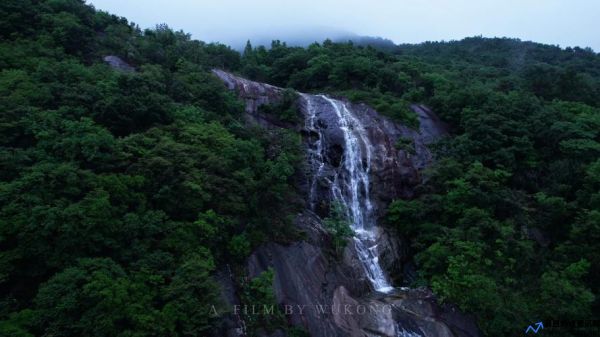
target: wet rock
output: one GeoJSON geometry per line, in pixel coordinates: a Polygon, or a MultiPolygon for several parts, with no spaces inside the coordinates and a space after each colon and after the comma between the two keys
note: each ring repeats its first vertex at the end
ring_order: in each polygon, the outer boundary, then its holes
{"type": "MultiPolygon", "coordinates": [[[[374,240],[377,244],[375,248],[377,252],[376,255],[379,256],[379,262],[383,269],[389,272],[389,274],[402,274],[403,270],[402,269],[406,254],[404,251],[406,247],[396,238],[399,236],[391,235],[390,231],[378,226],[375,231],[376,236],[374,240]]],[[[363,269],[363,265],[354,247],[354,241],[349,239],[343,253],[342,262],[351,269],[356,270],[357,280],[368,283],[367,277],[363,269]]]]}
{"type": "Polygon", "coordinates": [[[350,336],[367,336],[396,337],[396,330],[392,307],[381,301],[373,299],[354,299],[344,287],[339,287],[334,294],[333,304],[337,307],[334,317],[335,322],[350,336]]]}
{"type": "Polygon", "coordinates": [[[336,284],[347,284],[354,285],[352,270],[340,271],[338,266],[332,265],[322,249],[306,242],[299,242],[287,246],[270,243],[258,249],[250,258],[248,262],[248,268],[251,278],[270,267],[275,270],[274,289],[277,300],[281,307],[288,305],[295,310],[286,316],[292,324],[304,327],[313,336],[345,336],[334,322],[330,313],[321,313],[316,310],[315,305],[331,303],[333,288],[336,284]],[[298,306],[309,308],[300,313],[298,306]]]}
{"type": "Polygon", "coordinates": [[[328,144],[326,152],[327,156],[327,162],[332,166],[335,168],[339,168],[341,164],[344,150],[341,144],[328,144]]]}
{"type": "Polygon", "coordinates": [[[342,286],[341,286],[335,290],[333,297],[332,306],[339,309],[332,309],[333,318],[336,325],[349,335],[347,336],[358,337],[363,336],[360,332],[360,326],[355,318],[352,314],[352,308],[357,308],[360,303],[350,296],[347,290],[342,286]],[[347,313],[345,309],[349,309],[347,313]]]}
{"type": "Polygon", "coordinates": [[[306,209],[304,211],[296,215],[294,222],[295,226],[297,226],[299,230],[306,234],[306,241],[318,247],[327,247],[329,239],[329,234],[323,226],[321,218],[316,214],[310,210],[306,209]]]}
{"type": "Polygon", "coordinates": [[[377,297],[356,298],[342,286],[337,288],[334,294],[332,305],[337,308],[334,311],[334,321],[344,332],[348,336],[372,336],[385,337],[408,336],[412,337],[423,336],[446,337],[471,336],[478,336],[478,330],[468,330],[456,329],[456,322],[462,328],[470,328],[470,319],[456,311],[448,314],[444,309],[439,307],[432,294],[425,289],[407,290],[399,290],[394,294],[377,297]],[[449,320],[450,324],[444,322],[443,317],[449,320]],[[451,314],[457,314],[457,317],[450,317],[451,314]]]}
{"type": "MultiPolygon", "coordinates": [[[[320,141],[325,155],[323,167],[305,167],[305,182],[298,184],[307,197],[307,205],[315,206],[297,215],[295,225],[306,234],[304,240],[290,244],[269,243],[258,248],[247,261],[248,276],[252,277],[269,268],[275,269],[274,289],[278,304],[282,306],[306,306],[304,311],[294,310],[286,316],[291,324],[302,327],[315,337],[359,336],[374,337],[418,336],[427,337],[475,337],[480,335],[472,318],[461,313],[453,307],[440,305],[428,289],[399,289],[390,294],[374,293],[350,239],[341,259],[332,253],[330,234],[323,228],[322,218],[328,214],[331,196],[329,189],[338,169],[342,165],[345,142],[335,110],[325,99],[312,96],[311,103],[316,105],[315,123],[321,132],[317,132],[306,125],[289,125],[260,113],[258,106],[280,102],[282,89],[266,84],[250,81],[219,70],[214,70],[215,75],[222,79],[227,87],[236,91],[245,102],[248,120],[268,128],[279,127],[293,128],[303,135],[308,153],[315,150],[315,142],[320,141]],[[369,307],[390,308],[363,312],[356,312],[369,307]],[[316,305],[326,305],[330,310],[318,311],[316,305]],[[346,305],[350,308],[350,314],[345,311],[346,305]],[[316,180],[314,170],[319,170],[316,180]]],[[[419,130],[395,123],[379,114],[367,105],[344,102],[345,107],[351,110],[365,128],[370,142],[373,146],[370,175],[370,193],[378,217],[384,216],[385,207],[394,198],[411,198],[415,187],[422,181],[420,171],[432,162],[432,155],[427,146],[447,132],[447,127],[428,109],[420,104],[411,106],[420,119],[419,130]],[[395,148],[400,139],[408,140],[413,146],[414,151],[395,148]]],[[[406,268],[406,248],[393,232],[380,228],[375,237],[380,266],[399,275],[406,268]]],[[[308,101],[305,94],[298,101],[299,108],[306,114],[308,101]]]]}
{"type": "MultiPolygon", "coordinates": [[[[221,296],[223,303],[227,303],[229,307],[240,304],[237,296],[236,295],[236,287],[233,280],[233,275],[228,265],[224,265],[216,272],[215,279],[221,287],[221,296]]],[[[217,333],[219,336],[234,337],[238,337],[242,335],[243,327],[244,324],[240,316],[231,312],[223,315],[217,333]]]]}
{"type": "Polygon", "coordinates": [[[395,274],[399,275],[403,274],[403,267],[405,260],[408,255],[407,249],[407,245],[401,242],[398,235],[392,234],[391,230],[382,228],[380,231],[380,235],[377,240],[378,244],[379,262],[384,270],[387,270],[391,274],[395,274]]]}

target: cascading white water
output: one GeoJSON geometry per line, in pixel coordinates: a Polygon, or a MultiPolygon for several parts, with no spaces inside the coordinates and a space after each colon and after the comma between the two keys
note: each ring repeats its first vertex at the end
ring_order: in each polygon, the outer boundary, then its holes
{"type": "Polygon", "coordinates": [[[325,165],[323,158],[322,138],[317,129],[316,122],[316,113],[312,101],[308,95],[302,93],[302,97],[306,100],[308,115],[305,122],[305,129],[318,133],[319,137],[313,142],[309,142],[308,155],[308,162],[311,166],[312,176],[309,188],[309,202],[311,209],[315,210],[315,201],[317,181],[325,165]]]}
{"type": "Polygon", "coordinates": [[[399,323],[396,328],[397,328],[396,333],[396,337],[422,337],[422,335],[416,332],[407,330],[403,328],[399,323]]]}
{"type": "Polygon", "coordinates": [[[316,181],[324,165],[324,160],[322,138],[322,132],[316,124],[316,112],[314,108],[313,99],[320,98],[329,104],[335,112],[339,126],[343,133],[345,143],[341,166],[330,183],[331,199],[342,206],[350,223],[354,234],[353,241],[358,255],[366,274],[376,291],[383,292],[389,292],[393,289],[379,263],[378,258],[376,227],[370,195],[369,180],[369,175],[371,164],[372,146],[366,134],[366,130],[358,118],[354,116],[345,103],[322,95],[317,96],[303,95],[306,101],[308,114],[306,122],[306,126],[310,131],[319,133],[320,137],[311,146],[309,150],[309,161],[314,173],[310,188],[310,197],[311,206],[314,207],[316,181]]]}

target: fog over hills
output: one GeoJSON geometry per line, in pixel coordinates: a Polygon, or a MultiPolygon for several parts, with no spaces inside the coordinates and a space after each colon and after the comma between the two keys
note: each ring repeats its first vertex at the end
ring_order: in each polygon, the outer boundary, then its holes
{"type": "Polygon", "coordinates": [[[249,1],[230,0],[212,1],[172,0],[129,0],[125,1],[109,0],[87,0],[96,7],[123,16],[145,28],[150,28],[159,23],[165,23],[177,30],[181,29],[192,34],[194,39],[211,42],[221,42],[239,47],[249,39],[268,43],[274,38],[302,45],[327,38],[334,39],[355,33],[362,36],[380,36],[398,43],[419,43],[425,41],[459,40],[469,36],[498,37],[504,36],[555,45],[600,48],[600,36],[594,32],[600,17],[600,2],[584,0],[533,0],[529,1],[509,0],[504,1],[430,0],[426,1],[408,0],[381,0],[368,2],[359,0],[318,0],[290,1],[263,0],[249,1]]]}
{"type": "Polygon", "coordinates": [[[328,39],[337,42],[344,42],[351,41],[358,45],[371,45],[383,49],[393,49],[397,46],[393,41],[382,37],[364,36],[352,32],[323,27],[314,27],[306,29],[278,29],[271,32],[261,32],[253,34],[245,38],[241,36],[214,42],[224,43],[239,51],[243,50],[248,40],[254,46],[264,46],[269,47],[273,41],[278,40],[284,42],[289,46],[296,46],[305,47],[315,42],[320,43],[328,39]]]}
{"type": "Polygon", "coordinates": [[[285,41],[287,45],[294,46],[306,46],[316,42],[321,42],[326,39],[330,39],[335,41],[348,40],[353,40],[359,37],[354,32],[327,27],[298,27],[275,27],[268,29],[253,32],[238,34],[234,34],[223,38],[218,41],[210,41],[223,43],[232,47],[238,50],[242,50],[248,40],[255,46],[261,45],[270,46],[273,40],[285,41]]]}

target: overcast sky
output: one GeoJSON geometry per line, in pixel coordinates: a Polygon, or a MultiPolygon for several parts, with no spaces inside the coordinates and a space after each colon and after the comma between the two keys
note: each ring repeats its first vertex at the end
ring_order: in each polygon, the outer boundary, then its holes
{"type": "Polygon", "coordinates": [[[247,39],[268,38],[291,39],[304,36],[320,38],[324,35],[333,35],[346,32],[360,35],[379,36],[390,39],[397,43],[412,43],[425,41],[460,39],[467,36],[482,35],[487,37],[504,36],[563,46],[592,47],[596,52],[600,51],[600,0],[297,0],[293,1],[277,0],[87,0],[97,8],[125,17],[145,28],[152,27],[158,23],[166,23],[173,28],[183,30],[192,34],[194,38],[209,42],[217,41],[229,44],[238,44],[247,39]]]}

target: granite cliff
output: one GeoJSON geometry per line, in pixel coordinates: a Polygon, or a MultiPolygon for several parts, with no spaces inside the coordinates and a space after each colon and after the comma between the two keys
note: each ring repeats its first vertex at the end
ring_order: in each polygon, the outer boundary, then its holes
{"type": "MultiPolygon", "coordinates": [[[[307,155],[305,167],[298,187],[306,197],[306,210],[296,216],[295,225],[306,234],[307,239],[289,244],[269,243],[257,249],[247,261],[248,274],[252,277],[271,267],[275,272],[274,289],[279,306],[288,309],[287,317],[291,324],[302,327],[315,337],[352,336],[435,336],[462,337],[479,336],[478,328],[470,317],[461,313],[453,305],[441,305],[427,288],[389,287],[403,280],[391,280],[387,275],[402,275],[408,259],[406,245],[401,234],[377,225],[390,201],[396,198],[411,198],[415,187],[421,182],[421,172],[433,159],[427,145],[448,133],[446,125],[427,107],[416,104],[410,107],[419,117],[420,126],[418,130],[393,122],[365,104],[354,104],[342,98],[333,98],[323,95],[299,94],[296,104],[303,122],[295,124],[281,121],[275,116],[262,112],[260,105],[277,104],[281,101],[283,89],[263,83],[254,82],[220,70],[213,70],[215,74],[245,102],[247,121],[268,128],[291,128],[302,134],[307,155]],[[327,248],[331,244],[330,235],[324,228],[322,220],[327,215],[333,202],[345,203],[348,215],[355,226],[355,235],[346,246],[342,258],[332,258],[327,248]],[[407,148],[396,146],[399,142],[411,145],[407,148]]],[[[229,336],[240,336],[239,322],[232,319],[224,332],[229,336]]],[[[235,291],[229,283],[228,301],[235,303],[235,291]]],[[[274,334],[283,337],[283,330],[274,334]]]]}

